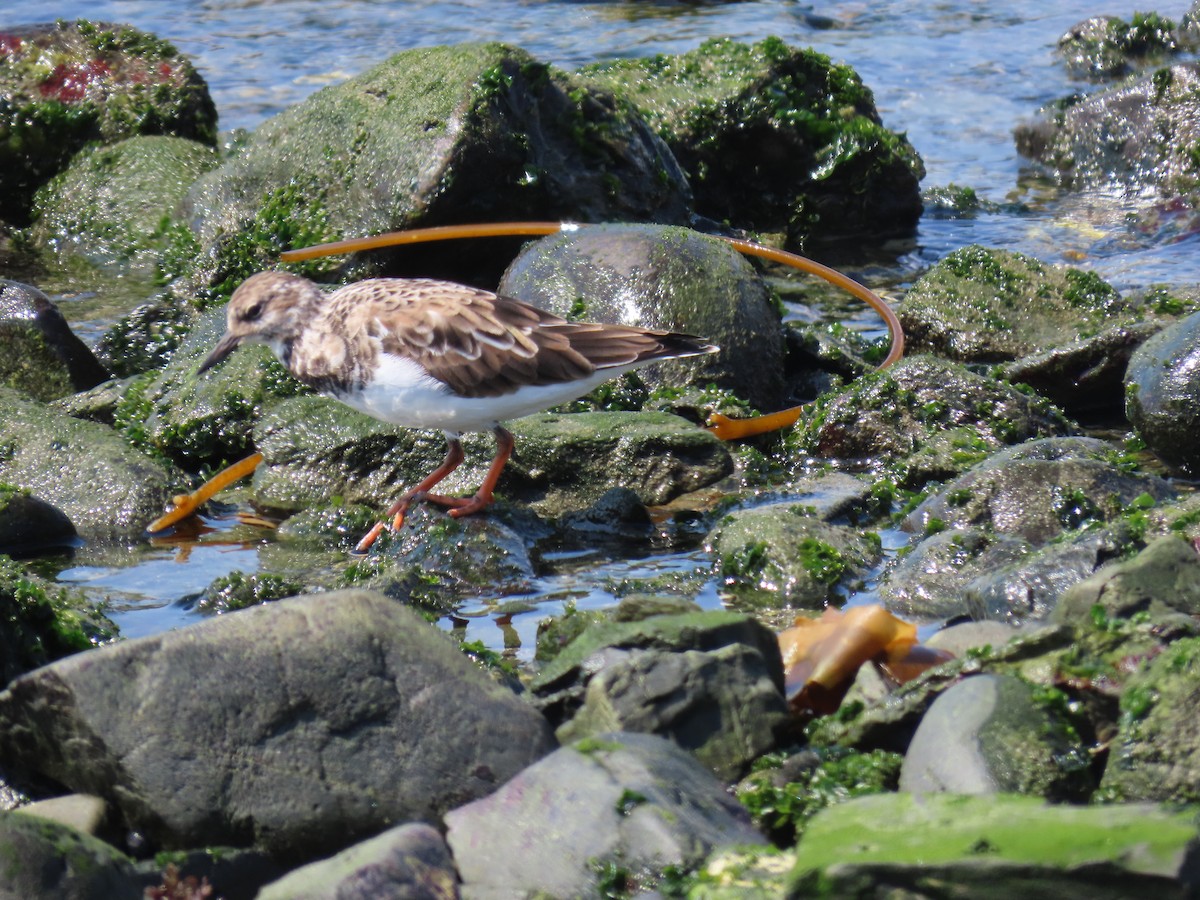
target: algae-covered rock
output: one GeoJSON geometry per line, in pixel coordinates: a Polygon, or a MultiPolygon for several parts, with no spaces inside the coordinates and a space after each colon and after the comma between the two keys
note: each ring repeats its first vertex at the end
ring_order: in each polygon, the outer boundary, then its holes
{"type": "Polygon", "coordinates": [[[847,584],[862,576],[880,557],[880,543],[877,536],[844,526],[826,523],[811,515],[803,504],[782,503],[736,511],[720,522],[709,538],[727,588],[752,606],[779,607],[820,610],[836,599],[847,584]]]}
{"type": "Polygon", "coordinates": [[[7,556],[0,556],[0,687],[30,670],[112,639],[118,630],[92,603],[79,594],[46,582],[25,570],[7,556]]]}
{"type": "Polygon", "coordinates": [[[60,900],[64,898],[83,900],[141,896],[142,884],[132,860],[109,844],[67,826],[20,812],[0,811],[0,896],[6,900],[60,900]]]}
{"type": "Polygon", "coordinates": [[[775,37],[753,45],[713,38],[689,53],[597,63],[579,71],[587,83],[612,90],[634,107],[664,139],[689,176],[699,214],[760,231],[785,232],[790,243],[799,246],[811,239],[904,233],[913,228],[922,210],[918,184],[925,167],[905,136],[883,127],[871,92],[852,69],[810,49],[794,49],[775,37]]]}
{"type": "Polygon", "coordinates": [[[937,792],[964,794],[1021,793],[1056,801],[1085,799],[1094,785],[1088,772],[1089,756],[1077,733],[1038,702],[1033,687],[1011,675],[979,675],[963,680],[938,697],[923,717],[908,748],[900,774],[899,787],[903,791],[922,796],[937,792]]]}
{"type": "MultiPolygon", "coordinates": [[[[1051,266],[1024,254],[974,245],[952,252],[915,282],[896,311],[905,330],[906,344],[913,352],[927,351],[965,362],[1005,362],[1062,345],[1077,343],[1108,330],[1140,320],[1144,314],[1095,274],[1077,269],[1051,266]]],[[[1061,377],[1070,378],[1080,373],[1063,372],[1061,377]]]]}
{"type": "Polygon", "coordinates": [[[1180,613],[1193,616],[1200,615],[1200,555],[1191,543],[1176,536],[1165,536],[1154,541],[1132,559],[1114,562],[1064,593],[1054,612],[1055,621],[1078,623],[1092,620],[1098,605],[1109,618],[1127,618],[1137,613],[1147,613],[1154,619],[1180,613]]]}
{"type": "Polygon", "coordinates": [[[65,255],[79,254],[97,266],[152,268],[168,245],[168,232],[177,207],[197,177],[218,165],[216,150],[199,142],[171,136],[138,136],[107,146],[98,146],[76,156],[66,170],[38,191],[33,214],[32,240],[44,251],[65,255]]]}
{"type": "Polygon", "coordinates": [[[1191,811],[1173,811],[1150,805],[1130,805],[1114,808],[1050,805],[1031,797],[879,794],[837,805],[817,814],[797,848],[789,895],[830,897],[946,894],[976,900],[1007,898],[1083,896],[1115,900],[1133,896],[1186,897],[1196,889],[1200,850],[1191,811]]]}
{"type": "Polygon", "coordinates": [[[1120,701],[1121,713],[1118,732],[1111,746],[1109,758],[1100,789],[1109,796],[1124,800],[1158,800],[1176,803],[1200,803],[1200,739],[1194,725],[1200,713],[1200,638],[1191,637],[1175,641],[1143,664],[1142,668],[1125,682],[1120,701]]]}
{"type": "Polygon", "coordinates": [[[1148,446],[1165,462],[1189,474],[1200,474],[1200,442],[1195,439],[1200,430],[1200,351],[1200,313],[1196,313],[1160,332],[1141,346],[1131,359],[1125,378],[1126,415],[1148,446]]]}
{"type": "Polygon", "coordinates": [[[998,452],[928,498],[902,521],[903,530],[919,533],[979,525],[1041,545],[1057,535],[1090,523],[1104,523],[1129,512],[1135,505],[1161,501],[1176,495],[1169,482],[1157,476],[1125,472],[1113,447],[1095,438],[1042,438],[998,452]]]}
{"type": "Polygon", "coordinates": [[[0,443],[7,451],[0,459],[0,482],[20,487],[61,509],[84,537],[140,534],[148,523],[159,516],[170,497],[186,482],[182,473],[167,464],[132,449],[116,432],[106,426],[74,418],[0,388],[0,443]]]}
{"type": "Polygon", "coordinates": [[[783,405],[784,340],[779,315],[771,303],[764,282],[741,254],[719,239],[679,227],[651,225],[596,225],[548,237],[527,246],[508,268],[498,290],[571,319],[626,324],[699,335],[721,348],[721,353],[696,360],[673,361],[637,372],[651,387],[715,384],[765,410],[783,405]]]}
{"type": "Polygon", "coordinates": [[[1193,150],[1200,136],[1200,62],[1177,63],[1050,110],[1042,121],[1016,129],[1018,151],[1046,166],[1059,179],[1075,189],[1099,188],[1112,185],[1169,196],[1192,193],[1200,183],[1200,161],[1193,150]]]}
{"type": "Polygon", "coordinates": [[[1073,26],[1058,40],[1058,51],[1071,73],[1078,77],[1113,78],[1167,57],[1178,50],[1188,39],[1175,22],[1155,12],[1135,12],[1129,21],[1115,16],[1095,16],[1073,26]]]}
{"type": "Polygon", "coordinates": [[[886,460],[902,486],[915,489],[931,479],[944,480],[958,474],[1005,445],[1038,437],[1070,433],[1069,423],[1043,398],[1033,397],[1003,383],[974,374],[961,365],[929,356],[913,355],[882,372],[868,374],[846,388],[823,396],[803,413],[789,442],[804,453],[840,459],[886,460]]]}
{"type": "MultiPolygon", "coordinates": [[[[516,453],[499,482],[500,497],[535,504],[541,513],[581,507],[616,485],[631,488],[644,503],[659,504],[717,481],[733,469],[727,448],[710,433],[680,418],[662,413],[617,413],[539,414],[507,423],[516,439],[516,453]]],[[[256,499],[265,505],[288,509],[327,503],[334,497],[382,507],[433,470],[445,453],[445,440],[439,433],[400,428],[370,419],[324,397],[299,397],[274,407],[255,430],[255,442],[267,462],[255,478],[256,499]]],[[[496,450],[491,434],[468,435],[463,443],[468,461],[442,484],[445,493],[474,492],[496,450]]]]}
{"type": "Polygon", "coordinates": [[[34,552],[45,548],[70,546],[77,542],[77,532],[67,515],[46,501],[32,495],[27,491],[0,483],[0,553],[18,554],[34,552]]]}
{"type": "Polygon", "coordinates": [[[205,84],[190,62],[169,43],[125,25],[61,20],[52,24],[6,28],[0,35],[0,95],[6,99],[0,110],[0,218],[23,224],[36,188],[65,167],[75,153],[91,142],[110,144],[138,134],[169,134],[215,144],[217,115],[205,84]]]}
{"type": "Polygon", "coordinates": [[[5,350],[0,356],[0,382],[44,403],[59,399],[73,392],[87,390],[106,380],[109,376],[89,348],[76,336],[55,304],[41,291],[29,285],[0,278],[0,344],[5,350]]]}
{"type": "MultiPolygon", "coordinates": [[[[199,181],[188,200],[205,258],[193,276],[208,295],[225,296],[244,278],[274,262],[279,250],[317,242],[450,221],[505,219],[559,219],[682,222],[691,206],[687,184],[669,152],[642,120],[617,103],[515,47],[493,43],[419,48],[400,53],[357,77],[322,90],[259,126],[238,154],[199,181]]],[[[425,275],[437,267],[436,259],[454,261],[459,280],[466,278],[463,247],[421,249],[420,265],[425,275]]],[[[394,255],[376,254],[349,263],[358,268],[400,267],[394,255]]],[[[485,248],[469,255],[476,272],[489,270],[485,248]]],[[[315,267],[318,272],[337,267],[333,263],[315,267]]]]}

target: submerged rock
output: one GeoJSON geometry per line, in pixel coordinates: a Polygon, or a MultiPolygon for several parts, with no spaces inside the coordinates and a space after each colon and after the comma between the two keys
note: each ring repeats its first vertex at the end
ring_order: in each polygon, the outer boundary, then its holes
{"type": "Polygon", "coordinates": [[[766,843],[751,825],[745,810],[726,792],[725,787],[689,754],[666,740],[649,735],[610,733],[565,747],[523,771],[489,797],[446,814],[447,838],[469,897],[494,898],[539,894],[556,897],[593,896],[600,888],[602,875],[611,872],[647,888],[656,884],[665,870],[694,868],[715,848],[766,843]]]}
{"type": "Polygon", "coordinates": [[[171,134],[215,145],[217,114],[206,86],[192,64],[167,42],[125,25],[61,20],[52,24],[6,28],[0,35],[0,94],[7,99],[0,113],[0,218],[24,225],[35,189],[65,167],[75,153],[91,142],[109,144],[137,134],[171,134]]]}
{"type": "Polygon", "coordinates": [[[790,245],[803,246],[807,241],[910,233],[921,213],[919,182],[925,167],[905,136],[883,127],[872,94],[850,67],[836,64],[815,50],[792,48],[774,36],[751,46],[726,39],[711,39],[689,53],[599,63],[579,70],[586,83],[609,89],[634,106],[666,142],[689,176],[700,215],[758,231],[785,232],[790,245]]]}
{"type": "Polygon", "coordinates": [[[650,386],[680,388],[714,383],[764,410],[783,406],[784,340],[778,311],[772,306],[765,285],[748,261],[723,241],[684,228],[653,225],[602,225],[561,233],[528,245],[508,268],[498,290],[570,319],[626,324],[699,335],[721,348],[720,354],[649,367],[636,374],[650,386]]]}
{"type": "Polygon", "coordinates": [[[1125,377],[1126,414],[1145,442],[1164,462],[1191,475],[1200,474],[1200,442],[1196,438],[1200,431],[1200,313],[1196,313],[1160,332],[1144,344],[1132,357],[1125,377]]]}
{"type": "Polygon", "coordinates": [[[64,660],[15,681],[0,697],[0,761],[106,797],[118,807],[125,823],[158,847],[181,848],[218,844],[260,847],[280,860],[303,860],[338,850],[397,821],[435,821],[444,811],[487,793],[554,747],[543,717],[485,675],[424,619],[379,594],[350,591],[295,598],[204,621],[181,630],[129,641],[64,660]]]}

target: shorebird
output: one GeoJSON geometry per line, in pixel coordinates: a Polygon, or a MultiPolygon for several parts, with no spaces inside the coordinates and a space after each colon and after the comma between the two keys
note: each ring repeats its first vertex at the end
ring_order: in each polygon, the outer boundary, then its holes
{"type": "Polygon", "coordinates": [[[227,330],[197,371],[204,373],[244,343],[262,343],[270,347],[295,379],[378,420],[409,427],[442,430],[447,438],[447,455],[434,471],[399,498],[354,549],[363,554],[387,526],[399,531],[410,505],[426,500],[446,507],[455,518],[486,509],[514,446],[514,437],[500,422],[538,412],[580,397],[604,381],[650,363],[717,352],[718,348],[695,336],[623,325],[571,322],[526,303],[472,287],[430,279],[380,278],[353,283],[327,294],[309,280],[280,270],[255,274],[236,289],[227,308],[227,330]],[[497,452],[476,494],[462,499],[429,492],[462,463],[461,433],[491,430],[496,437],[497,452]]]}

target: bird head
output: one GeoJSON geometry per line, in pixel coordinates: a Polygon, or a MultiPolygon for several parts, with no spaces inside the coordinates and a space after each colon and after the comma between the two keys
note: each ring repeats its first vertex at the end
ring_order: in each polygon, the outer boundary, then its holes
{"type": "Polygon", "coordinates": [[[282,359],[286,349],[296,338],[311,319],[322,298],[320,290],[310,280],[282,271],[268,271],[251,276],[236,289],[228,305],[226,332],[200,366],[198,372],[203,373],[221,361],[242,343],[261,343],[269,345],[282,359]]]}

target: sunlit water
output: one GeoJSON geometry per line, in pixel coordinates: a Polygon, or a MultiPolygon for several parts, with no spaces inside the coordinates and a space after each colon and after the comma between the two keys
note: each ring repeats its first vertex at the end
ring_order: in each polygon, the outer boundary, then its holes
{"type": "MultiPolygon", "coordinates": [[[[901,0],[828,4],[780,2],[566,2],[562,0],[205,0],[64,0],[54,3],[7,0],[0,9],[0,27],[77,17],[127,23],[169,39],[193,59],[214,95],[224,129],[249,129],[325,85],[341,82],[403,49],[464,41],[502,40],[522,46],[537,57],[566,68],[610,58],[687,51],[709,37],[726,36],[749,42],[774,34],[795,45],[810,46],[854,67],[871,88],[886,126],[906,132],[928,168],[924,186],[967,185],[1001,210],[963,219],[926,218],[914,239],[844,262],[857,277],[880,286],[899,287],[953,248],[975,242],[1025,251],[1048,261],[1093,268],[1121,288],[1200,282],[1200,256],[1195,221],[1170,222],[1156,233],[1095,228],[1085,204],[1065,202],[1018,157],[1011,134],[1015,124],[1032,119],[1043,104],[1094,86],[1070,80],[1053,52],[1056,41],[1070,26],[1094,14],[1130,16],[1146,3],[1008,0],[990,4],[901,0]]],[[[258,563],[254,547],[201,546],[187,553],[172,548],[129,548],[137,566],[92,565],[85,547],[59,578],[113,598],[119,623],[127,635],[150,633],[193,617],[175,602],[231,570],[252,571],[258,563]]],[[[493,646],[531,655],[536,621],[571,604],[584,608],[616,602],[611,584],[629,569],[705,569],[708,560],[700,550],[591,568],[552,560],[555,570],[528,597],[480,601],[453,624],[493,646]],[[481,628],[480,619],[503,624],[481,628]]],[[[700,593],[706,605],[720,604],[711,578],[700,593]]],[[[1177,19],[1187,8],[1149,4],[1177,19]]],[[[854,316],[868,330],[874,327],[868,315],[854,316]]]]}

